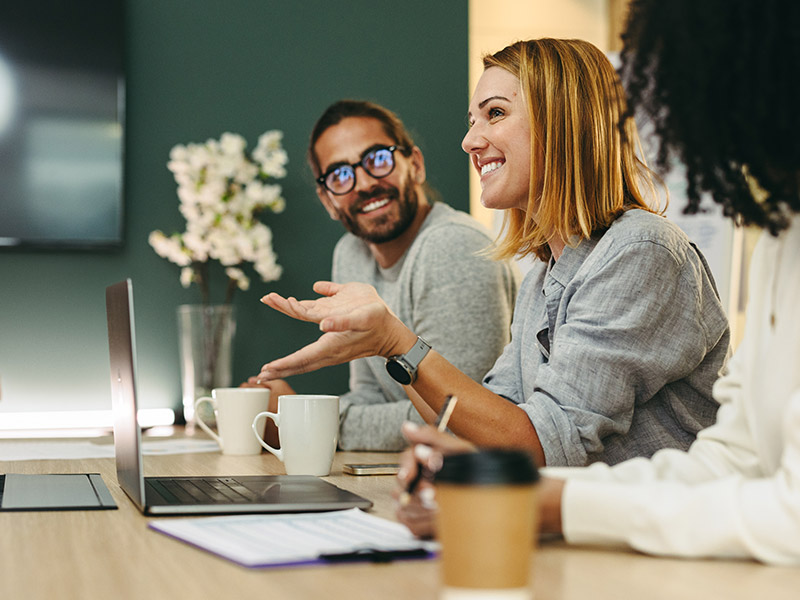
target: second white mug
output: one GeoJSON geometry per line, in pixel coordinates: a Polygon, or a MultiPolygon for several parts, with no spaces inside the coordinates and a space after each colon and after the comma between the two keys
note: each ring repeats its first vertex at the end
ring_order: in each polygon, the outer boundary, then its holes
{"type": "Polygon", "coordinates": [[[265,388],[217,388],[212,390],[212,396],[200,398],[195,402],[195,415],[198,426],[214,439],[219,444],[223,454],[240,455],[256,455],[261,453],[261,449],[250,431],[253,416],[268,407],[270,390],[265,388]],[[202,421],[198,407],[205,402],[209,403],[213,407],[217,423],[217,432],[213,431],[207,424],[202,421]]]}
{"type": "Polygon", "coordinates": [[[252,428],[261,445],[284,463],[287,475],[329,475],[338,441],[339,417],[339,397],[328,395],[283,395],[278,398],[278,413],[260,412],[253,421],[252,428]],[[264,426],[263,419],[272,419],[278,428],[278,432],[281,448],[277,449],[266,443],[262,437],[264,426]]]}

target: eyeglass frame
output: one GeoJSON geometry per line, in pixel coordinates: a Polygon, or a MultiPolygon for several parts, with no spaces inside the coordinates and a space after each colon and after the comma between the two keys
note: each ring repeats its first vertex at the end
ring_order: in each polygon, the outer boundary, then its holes
{"type": "Polygon", "coordinates": [[[398,150],[402,153],[406,152],[407,148],[401,145],[395,144],[388,146],[378,145],[368,148],[362,155],[359,161],[352,163],[341,163],[330,169],[320,176],[315,179],[316,183],[332,194],[338,196],[342,196],[351,192],[355,189],[357,181],[356,170],[359,166],[369,175],[375,179],[381,179],[386,177],[393,173],[397,164],[394,158],[394,152],[398,150]],[[371,154],[383,150],[389,150],[392,162],[392,167],[386,174],[378,176],[374,175],[364,164],[365,159],[371,154]],[[351,188],[343,192],[335,192],[329,188],[326,181],[329,176],[337,170],[347,166],[353,170],[353,183],[351,188]]]}

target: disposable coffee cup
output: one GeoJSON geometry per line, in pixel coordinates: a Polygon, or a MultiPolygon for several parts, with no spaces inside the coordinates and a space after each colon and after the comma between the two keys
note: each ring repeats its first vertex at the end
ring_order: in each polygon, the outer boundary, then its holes
{"type": "Polygon", "coordinates": [[[531,559],[537,537],[538,523],[537,493],[538,471],[530,454],[519,451],[496,449],[446,456],[442,467],[435,477],[436,496],[438,505],[437,530],[441,547],[440,559],[442,583],[441,600],[491,599],[504,600],[530,600],[532,596],[531,559]]]}

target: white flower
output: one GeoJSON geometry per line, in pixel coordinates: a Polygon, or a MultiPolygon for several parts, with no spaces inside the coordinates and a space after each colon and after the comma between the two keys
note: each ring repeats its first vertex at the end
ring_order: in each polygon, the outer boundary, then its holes
{"type": "Polygon", "coordinates": [[[250,186],[256,183],[261,183],[257,178],[259,174],[259,168],[254,164],[249,162],[241,161],[236,164],[236,169],[233,176],[236,181],[241,184],[250,186]]]}
{"type": "Polygon", "coordinates": [[[259,248],[263,247],[267,248],[271,248],[272,235],[271,231],[267,226],[260,222],[255,222],[249,231],[249,236],[255,246],[259,248]]]}
{"type": "Polygon", "coordinates": [[[184,251],[179,233],[167,238],[161,231],[153,231],[147,240],[159,256],[163,257],[180,266],[188,266],[191,262],[190,256],[184,251]]]}
{"type": "Polygon", "coordinates": [[[259,137],[256,150],[253,155],[257,158],[256,154],[259,150],[266,151],[273,151],[282,149],[281,144],[283,133],[278,130],[272,130],[264,133],[259,137]]]}
{"type": "Polygon", "coordinates": [[[187,231],[183,236],[183,242],[186,248],[191,254],[193,261],[198,262],[207,262],[210,249],[210,245],[203,234],[204,230],[196,227],[194,231],[187,231]]]}
{"type": "Polygon", "coordinates": [[[171,161],[180,162],[184,162],[187,160],[188,154],[186,146],[182,145],[176,145],[171,149],[170,153],[170,157],[171,161]]]}
{"type": "Polygon", "coordinates": [[[248,290],[250,285],[250,281],[244,272],[240,269],[231,267],[225,270],[226,274],[229,278],[237,283],[238,288],[244,291],[248,290]]]}
{"type": "Polygon", "coordinates": [[[282,267],[275,263],[274,256],[270,256],[256,262],[254,268],[265,282],[278,280],[282,273],[282,267]]]}
{"type": "Polygon", "coordinates": [[[246,140],[240,135],[227,132],[222,134],[219,145],[223,154],[234,155],[242,155],[246,146],[246,140]]]}
{"type": "Polygon", "coordinates": [[[285,208],[285,200],[283,197],[279,197],[275,199],[269,204],[268,203],[269,208],[275,213],[281,213],[285,208]]]}
{"type": "Polygon", "coordinates": [[[285,177],[286,173],[285,166],[288,162],[288,156],[281,146],[282,132],[274,130],[265,133],[260,136],[257,147],[253,152],[253,157],[256,162],[260,163],[262,172],[271,177],[276,178],[280,178],[285,177]]]}
{"type": "Polygon", "coordinates": [[[186,160],[188,163],[190,168],[198,172],[209,163],[209,150],[202,145],[196,144],[189,144],[186,148],[186,160]]]}
{"type": "Polygon", "coordinates": [[[278,279],[282,272],[273,250],[271,230],[256,217],[260,211],[280,212],[286,207],[281,188],[274,180],[286,176],[287,155],[282,146],[282,131],[274,130],[263,133],[250,157],[246,154],[246,141],[241,135],[229,132],[222,133],[219,140],[209,139],[203,143],[177,144],[170,151],[167,166],[176,181],[180,212],[186,220],[186,231],[168,236],[157,230],[150,234],[148,241],[157,254],[181,267],[180,281],[184,288],[208,278],[197,269],[210,260],[216,260],[224,266],[227,277],[241,290],[249,289],[250,279],[239,266],[248,261],[265,282],[278,279]]]}
{"type": "Polygon", "coordinates": [[[181,284],[184,288],[188,288],[195,279],[195,275],[194,270],[190,267],[185,267],[181,269],[180,280],[181,284]]]}

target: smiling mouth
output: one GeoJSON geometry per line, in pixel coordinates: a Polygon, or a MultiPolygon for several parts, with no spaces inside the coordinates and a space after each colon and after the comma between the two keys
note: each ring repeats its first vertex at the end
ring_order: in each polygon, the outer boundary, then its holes
{"type": "Polygon", "coordinates": [[[498,169],[503,165],[503,161],[494,161],[483,165],[480,169],[480,175],[483,176],[494,171],[498,169]]]}
{"type": "Polygon", "coordinates": [[[358,212],[362,214],[367,214],[379,209],[387,205],[391,200],[387,197],[384,197],[371,201],[360,208],[358,212]]]}

